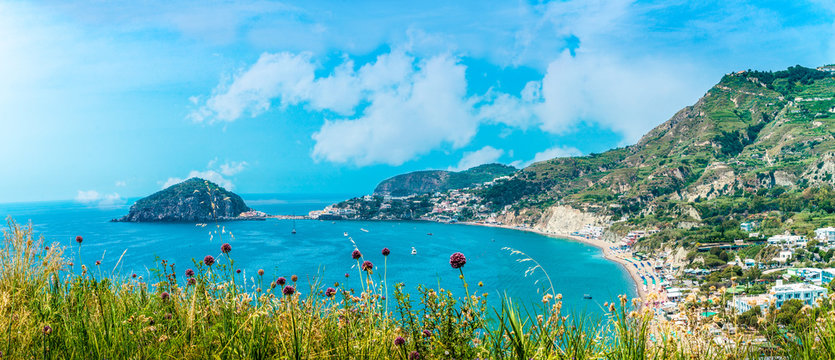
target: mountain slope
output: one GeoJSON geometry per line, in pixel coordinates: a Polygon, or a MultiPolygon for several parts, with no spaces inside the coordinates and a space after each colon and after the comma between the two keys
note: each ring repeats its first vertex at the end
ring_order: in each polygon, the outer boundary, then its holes
{"type": "Polygon", "coordinates": [[[509,175],[517,171],[514,167],[501,164],[485,164],[458,172],[439,170],[418,171],[399,175],[385,180],[378,184],[374,191],[375,194],[397,196],[404,196],[445,191],[451,189],[459,189],[490,181],[498,177],[509,175]]]}
{"type": "Polygon", "coordinates": [[[204,222],[236,218],[242,213],[250,210],[239,196],[209,181],[198,178],[192,178],[167,188],[137,201],[130,209],[129,214],[115,221],[126,222],[204,222]]]}

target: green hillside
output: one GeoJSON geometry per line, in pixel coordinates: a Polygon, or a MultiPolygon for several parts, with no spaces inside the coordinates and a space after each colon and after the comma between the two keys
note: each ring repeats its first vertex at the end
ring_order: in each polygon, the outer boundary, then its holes
{"type": "Polygon", "coordinates": [[[403,174],[382,181],[375,189],[374,193],[382,195],[403,196],[439,192],[451,189],[459,189],[490,181],[498,177],[512,174],[518,170],[511,166],[496,163],[477,166],[464,171],[457,172],[441,170],[434,170],[420,171],[403,174]]]}

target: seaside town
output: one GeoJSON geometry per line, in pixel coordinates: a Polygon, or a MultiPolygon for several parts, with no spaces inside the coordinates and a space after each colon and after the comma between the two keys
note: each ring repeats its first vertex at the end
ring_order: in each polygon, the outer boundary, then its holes
{"type": "Polygon", "coordinates": [[[700,244],[689,250],[679,249],[654,250],[642,248],[640,240],[658,233],[658,228],[635,229],[613,238],[610,228],[625,219],[599,224],[587,224],[566,234],[535,228],[527,224],[515,225],[503,224],[500,218],[510,210],[509,205],[499,209],[488,207],[479,195],[481,191],[509,177],[501,178],[472,187],[428,194],[398,197],[376,194],[355,198],[309,213],[307,218],[327,220],[415,220],[503,227],[529,231],[581,241],[602,249],[606,258],[619,263],[630,273],[643,306],[654,311],[655,320],[683,326],[706,326],[717,344],[729,343],[732,335],[746,334],[752,337],[751,341],[764,341],[762,334],[754,330],[758,318],[774,318],[778,326],[792,325],[792,312],[807,311],[829,303],[829,294],[835,283],[835,269],[830,262],[835,254],[835,226],[815,228],[812,236],[787,232],[767,236],[758,230],[761,224],[757,221],[738,222],[738,230],[746,235],[730,242],[715,242],[700,244]]]}

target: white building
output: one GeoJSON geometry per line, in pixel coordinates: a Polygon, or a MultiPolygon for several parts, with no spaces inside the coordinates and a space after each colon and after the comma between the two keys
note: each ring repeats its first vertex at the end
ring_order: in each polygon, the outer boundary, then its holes
{"type": "Polygon", "coordinates": [[[773,260],[781,263],[785,263],[792,257],[793,253],[793,251],[789,250],[783,250],[778,253],[778,254],[773,260]]]}
{"type": "Polygon", "coordinates": [[[806,283],[783,284],[781,280],[777,280],[777,284],[770,290],[770,294],[774,297],[776,307],[779,308],[786,301],[794,299],[799,299],[806,305],[813,306],[817,306],[816,300],[828,294],[827,289],[819,286],[806,283]]]}
{"type": "Polygon", "coordinates": [[[781,246],[783,247],[790,248],[805,247],[807,243],[807,239],[803,236],[799,235],[792,235],[788,234],[777,235],[771,236],[767,241],[769,245],[781,246]]]}
{"type": "Polygon", "coordinates": [[[743,313],[759,305],[763,311],[770,306],[770,302],[774,299],[770,294],[760,294],[762,295],[744,296],[736,296],[728,302],[728,305],[734,309],[739,313],[743,313]]]}
{"type": "Polygon", "coordinates": [[[829,242],[835,242],[835,228],[831,227],[826,227],[824,228],[820,228],[815,230],[815,239],[822,241],[829,242]]]}

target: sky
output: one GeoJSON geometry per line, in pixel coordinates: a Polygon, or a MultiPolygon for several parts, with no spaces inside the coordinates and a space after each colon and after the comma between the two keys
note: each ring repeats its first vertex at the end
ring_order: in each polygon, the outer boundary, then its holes
{"type": "Polygon", "coordinates": [[[555,157],[584,155],[636,143],[642,135],[700,97],[726,73],[745,69],[778,70],[797,64],[812,67],[835,62],[835,2],[829,1],[457,1],[252,1],[0,1],[0,202],[74,200],[96,206],[120,205],[192,176],[207,178],[239,193],[366,194],[381,180],[408,171],[431,169],[461,170],[484,163],[499,162],[519,167],[555,157]]]}

